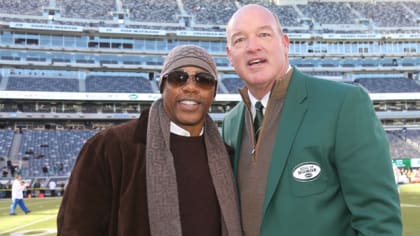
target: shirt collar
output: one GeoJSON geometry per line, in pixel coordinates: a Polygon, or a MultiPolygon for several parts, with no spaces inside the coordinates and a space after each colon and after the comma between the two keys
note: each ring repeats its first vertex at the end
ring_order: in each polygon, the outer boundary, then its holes
{"type": "MultiPolygon", "coordinates": [[[[170,125],[170,132],[177,135],[187,137],[191,137],[191,136],[190,132],[184,129],[173,122],[171,120],[170,125]]],[[[203,127],[200,132],[199,136],[202,136],[204,131],[204,127],[203,127]]]]}
{"type": "Polygon", "coordinates": [[[261,100],[258,100],[251,94],[249,90],[248,91],[248,95],[250,99],[251,105],[251,112],[253,117],[255,117],[256,112],[255,105],[257,101],[260,101],[262,103],[263,107],[263,114],[264,114],[266,109],[271,92],[271,91],[266,94],[261,100]]]}
{"type": "MultiPolygon", "coordinates": [[[[263,107],[263,114],[264,114],[266,109],[271,92],[271,89],[261,100],[257,100],[251,93],[248,88],[248,95],[250,99],[251,105],[251,109],[252,117],[255,117],[256,112],[255,105],[257,101],[260,101],[262,103],[263,107]]],[[[289,63],[289,66],[285,74],[287,74],[292,68],[292,67],[289,63]]]]}

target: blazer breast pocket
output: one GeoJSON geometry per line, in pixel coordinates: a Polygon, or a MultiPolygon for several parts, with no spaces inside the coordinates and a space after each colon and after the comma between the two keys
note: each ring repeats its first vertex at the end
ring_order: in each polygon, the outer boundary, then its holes
{"type": "Polygon", "coordinates": [[[293,195],[299,197],[304,197],[319,194],[325,191],[328,185],[328,180],[327,167],[324,162],[323,158],[312,158],[313,156],[304,155],[302,156],[298,156],[290,157],[287,167],[290,190],[293,195]]]}

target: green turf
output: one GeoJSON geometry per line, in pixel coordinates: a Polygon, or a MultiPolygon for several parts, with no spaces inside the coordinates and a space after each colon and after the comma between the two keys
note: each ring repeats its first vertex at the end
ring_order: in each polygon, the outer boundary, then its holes
{"type": "MultiPolygon", "coordinates": [[[[61,198],[52,198],[36,199],[25,199],[26,204],[32,211],[30,214],[26,215],[18,208],[16,210],[17,216],[9,216],[10,199],[4,199],[0,200],[0,236],[38,236],[36,235],[49,236],[56,235],[56,217],[61,198]]],[[[420,216],[420,184],[415,184],[413,185],[406,185],[400,186],[402,211],[404,227],[403,232],[403,236],[420,236],[420,226],[419,222],[420,216]]]]}
{"type": "Polygon", "coordinates": [[[419,225],[420,219],[420,184],[413,184],[411,185],[404,185],[400,186],[400,191],[402,211],[403,223],[403,236],[420,236],[420,223],[419,225]]]}
{"type": "Polygon", "coordinates": [[[0,200],[0,236],[6,236],[36,235],[49,236],[56,235],[56,217],[61,198],[49,198],[37,199],[31,198],[33,199],[24,199],[27,206],[32,212],[26,215],[25,215],[18,206],[16,209],[16,216],[9,216],[9,209],[11,201],[10,199],[4,199],[0,200]],[[16,235],[17,231],[22,233],[16,235]]]}

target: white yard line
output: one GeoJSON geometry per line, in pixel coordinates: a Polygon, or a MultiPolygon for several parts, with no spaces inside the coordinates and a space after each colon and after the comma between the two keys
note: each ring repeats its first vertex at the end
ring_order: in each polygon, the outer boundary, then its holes
{"type": "Polygon", "coordinates": [[[401,206],[404,207],[409,207],[420,208],[420,205],[409,204],[401,203],[401,206]]]}
{"type": "Polygon", "coordinates": [[[58,216],[54,215],[53,216],[49,216],[39,219],[35,221],[33,221],[30,223],[17,226],[18,227],[11,228],[5,231],[0,231],[0,235],[7,233],[9,233],[28,226],[36,224],[40,222],[49,220],[53,218],[55,218],[58,216]]]}

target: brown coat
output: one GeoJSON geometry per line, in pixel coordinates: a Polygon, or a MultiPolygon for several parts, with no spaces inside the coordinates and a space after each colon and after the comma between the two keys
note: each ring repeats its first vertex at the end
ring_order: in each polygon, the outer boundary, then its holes
{"type": "MultiPolygon", "coordinates": [[[[151,235],[149,225],[146,180],[146,166],[145,155],[147,135],[148,112],[143,112],[139,119],[130,121],[113,127],[99,133],[89,140],[80,152],[64,195],[57,219],[59,236],[91,236],[95,235],[114,236],[124,236],[128,235],[139,236],[146,236],[151,235]]],[[[222,217],[227,225],[238,222],[229,217],[222,217]]],[[[241,235],[236,231],[228,235],[241,235]]]]}
{"type": "Polygon", "coordinates": [[[64,236],[125,235],[134,235],[143,236],[150,235],[147,206],[145,155],[147,128],[147,114],[142,116],[137,120],[133,120],[111,128],[99,133],[87,142],[81,151],[66,189],[57,219],[58,227],[58,235],[64,236]]]}

